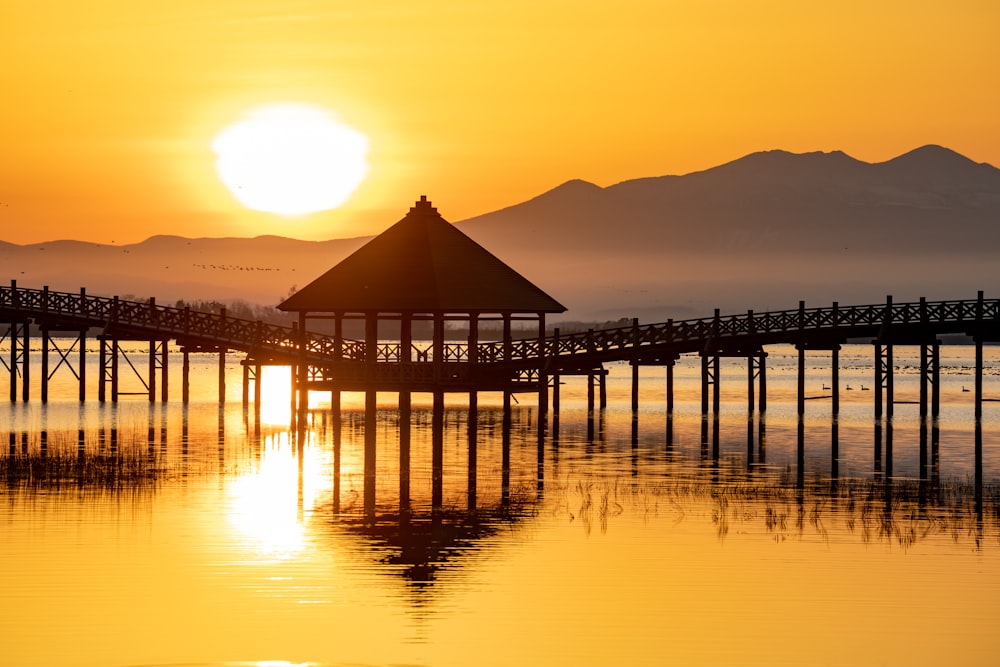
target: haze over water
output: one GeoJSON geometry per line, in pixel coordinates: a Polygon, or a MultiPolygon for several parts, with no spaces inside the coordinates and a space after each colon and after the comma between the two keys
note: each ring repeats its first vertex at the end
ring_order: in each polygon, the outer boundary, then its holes
{"type": "MultiPolygon", "coordinates": [[[[973,475],[972,347],[942,346],[939,465],[921,480],[916,349],[897,348],[893,429],[882,431],[881,461],[875,459],[872,378],[871,346],[845,346],[842,352],[838,479],[831,479],[830,443],[829,354],[808,354],[804,472],[796,464],[795,353],[791,347],[768,347],[768,406],[763,447],[756,420],[747,428],[745,359],[724,360],[718,454],[702,438],[698,357],[684,356],[677,367],[673,435],[668,441],[663,368],[643,368],[637,429],[629,407],[630,367],[610,365],[609,405],[588,424],[585,378],[564,377],[559,415],[539,441],[535,395],[519,394],[510,435],[509,493],[504,492],[502,413],[497,394],[479,397],[475,512],[468,494],[468,412],[464,396],[449,396],[443,422],[444,457],[443,508],[432,520],[431,397],[417,393],[411,420],[411,519],[399,518],[399,415],[393,394],[379,395],[375,514],[364,513],[364,397],[345,394],[339,441],[326,394],[314,394],[308,427],[299,434],[289,429],[288,379],[269,370],[259,419],[240,404],[240,367],[230,364],[227,405],[218,406],[215,357],[194,356],[191,405],[183,407],[176,383],[166,405],[126,396],[118,405],[76,401],[75,379],[57,374],[50,401],[0,404],[0,457],[8,474],[0,489],[0,665],[307,664],[334,665],[885,665],[993,664],[1000,642],[994,630],[1000,609],[1000,520],[997,513],[1000,470],[1000,403],[984,403],[984,490],[977,508],[973,475]],[[60,483],[11,474],[17,461],[38,461],[69,461],[60,483]],[[73,473],[114,453],[129,464],[133,476],[113,482],[107,473],[73,473]],[[887,438],[891,437],[893,479],[884,480],[887,438]]],[[[985,396],[1000,399],[1000,349],[986,347],[985,396]]]]}

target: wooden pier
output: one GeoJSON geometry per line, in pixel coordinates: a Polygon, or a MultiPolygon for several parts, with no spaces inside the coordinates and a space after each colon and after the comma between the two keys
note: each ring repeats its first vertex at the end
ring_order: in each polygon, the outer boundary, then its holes
{"type": "Polygon", "coordinates": [[[554,332],[518,339],[505,332],[505,340],[462,342],[445,342],[440,330],[433,342],[354,340],[228,317],[225,312],[206,313],[157,305],[155,301],[135,302],[80,293],[60,293],[12,285],[0,287],[0,322],[7,322],[6,330],[0,329],[0,342],[8,341],[10,353],[0,358],[0,367],[9,375],[10,401],[30,400],[37,380],[40,400],[48,401],[48,383],[57,372],[71,373],[79,384],[78,400],[88,400],[86,341],[92,334],[100,343],[98,401],[119,400],[117,385],[125,372],[140,378],[148,401],[169,400],[168,344],[176,345],[182,356],[182,400],[188,400],[187,355],[194,351],[218,354],[223,401],[226,353],[243,354],[244,400],[248,402],[265,364],[296,368],[298,391],[366,391],[411,392],[544,391],[559,406],[558,377],[580,375],[588,377],[588,405],[606,404],[605,364],[626,361],[632,366],[635,386],[640,366],[663,366],[666,374],[668,413],[671,407],[674,365],[683,353],[701,356],[702,412],[717,412],[719,404],[718,366],[722,357],[746,357],[748,409],[767,410],[766,346],[791,343],[799,350],[798,412],[805,411],[804,367],[808,352],[831,354],[830,392],[834,414],[838,413],[840,391],[838,351],[845,342],[869,341],[873,349],[873,397],[876,417],[892,417],[894,399],[895,347],[918,346],[920,351],[919,415],[935,417],[940,411],[939,359],[943,336],[966,335],[976,350],[972,394],[978,416],[982,416],[982,345],[1000,341],[1000,300],[978,297],[967,300],[896,303],[890,297],[882,304],[809,308],[724,316],[646,324],[568,334],[554,332]],[[33,331],[40,331],[40,378],[32,377],[33,331]],[[147,346],[141,362],[122,350],[124,341],[147,346]]]}

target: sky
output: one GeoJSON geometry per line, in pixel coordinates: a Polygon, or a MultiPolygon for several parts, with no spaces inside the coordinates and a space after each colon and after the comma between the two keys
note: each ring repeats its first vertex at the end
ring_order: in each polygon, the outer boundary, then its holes
{"type": "Polygon", "coordinates": [[[1000,3],[990,0],[843,2],[700,0],[532,2],[248,0],[48,1],[0,0],[0,240],[21,244],[67,239],[123,245],[162,233],[193,237],[248,237],[269,234],[317,240],[375,234],[400,219],[419,196],[427,195],[447,220],[457,221],[525,201],[576,177],[604,186],[630,179],[703,170],[758,150],[843,151],[859,159],[877,163],[929,143],[945,145],[977,161],[1000,165],[1000,3]],[[367,175],[340,208],[291,217],[246,209],[218,177],[212,139],[255,107],[279,103],[309,104],[323,108],[367,138],[367,175]]]}

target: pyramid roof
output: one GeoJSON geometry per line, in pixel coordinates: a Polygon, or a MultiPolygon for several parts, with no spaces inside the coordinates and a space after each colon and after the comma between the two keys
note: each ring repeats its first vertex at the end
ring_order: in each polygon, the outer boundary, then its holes
{"type": "Polygon", "coordinates": [[[548,313],[565,312],[563,306],[444,219],[425,197],[420,198],[405,217],[280,304],[278,308],[284,311],[328,312],[355,312],[548,313]]]}

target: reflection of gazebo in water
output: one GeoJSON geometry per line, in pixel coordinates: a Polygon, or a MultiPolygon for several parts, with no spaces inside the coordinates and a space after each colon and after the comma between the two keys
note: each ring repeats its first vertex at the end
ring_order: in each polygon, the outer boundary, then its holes
{"type": "Polygon", "coordinates": [[[512,531],[527,517],[532,516],[531,506],[516,504],[491,508],[481,508],[475,512],[455,510],[437,512],[432,517],[412,518],[405,515],[379,517],[377,521],[359,520],[349,517],[339,519],[335,525],[360,540],[359,547],[363,554],[386,566],[385,571],[398,576],[407,584],[417,590],[427,590],[435,581],[441,571],[465,566],[465,556],[480,550],[484,541],[493,538],[499,533],[512,531]]]}
{"type": "MultiPolygon", "coordinates": [[[[279,305],[279,309],[298,313],[298,327],[304,342],[309,318],[333,321],[333,351],[318,362],[302,344],[294,380],[300,411],[308,405],[302,394],[312,390],[330,391],[333,412],[339,416],[341,391],[365,391],[365,514],[374,513],[376,391],[399,392],[400,434],[400,508],[405,513],[409,507],[409,466],[410,392],[433,392],[432,458],[433,508],[441,509],[443,457],[442,418],[445,392],[469,392],[469,424],[476,425],[477,390],[503,391],[505,426],[509,424],[511,392],[516,388],[537,389],[540,411],[546,410],[548,383],[540,356],[535,370],[502,363],[510,360],[514,320],[536,322],[539,348],[545,335],[545,314],[564,312],[564,307],[442,218],[426,198],[422,196],[405,217],[279,305]],[[480,323],[493,320],[502,322],[501,354],[488,362],[479,358],[480,323]],[[429,348],[413,345],[413,322],[432,322],[432,337],[429,348]],[[467,343],[454,345],[445,343],[445,322],[467,326],[467,343]],[[346,320],[364,320],[364,342],[345,340],[342,327],[346,320]],[[380,342],[380,337],[398,342],[380,342]]],[[[471,510],[476,498],[476,428],[469,428],[468,498],[471,510]]],[[[505,449],[504,474],[509,475],[509,451],[505,449]]]]}

